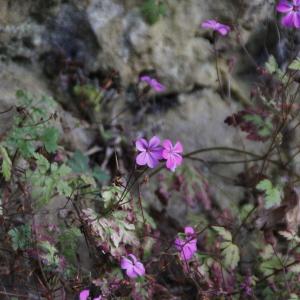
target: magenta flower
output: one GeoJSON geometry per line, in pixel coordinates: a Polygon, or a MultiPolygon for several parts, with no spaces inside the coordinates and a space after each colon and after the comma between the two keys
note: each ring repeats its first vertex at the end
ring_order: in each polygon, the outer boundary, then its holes
{"type": "Polygon", "coordinates": [[[162,148],[160,144],[160,140],[157,136],[153,136],[148,142],[144,139],[138,139],[136,142],[136,146],[137,150],[141,152],[137,155],[136,159],[136,163],[139,165],[146,165],[150,168],[153,168],[158,165],[160,159],[162,159],[162,148]]]}
{"type": "Polygon", "coordinates": [[[247,276],[243,283],[241,284],[241,288],[247,296],[251,296],[253,292],[253,290],[251,286],[252,284],[251,276],[247,276]]]}
{"type": "Polygon", "coordinates": [[[178,237],[176,238],[174,243],[177,250],[180,251],[180,258],[185,261],[187,261],[191,259],[196,251],[197,251],[197,240],[194,236],[195,233],[193,228],[191,227],[185,227],[184,232],[185,230],[185,238],[178,237]]]}
{"type": "MultiPolygon", "coordinates": [[[[86,290],[81,291],[79,297],[80,300],[87,300],[89,296],[90,292],[87,288],[86,290]]],[[[98,296],[98,297],[92,299],[95,300],[102,300],[102,296],[98,296]]]]}
{"type": "Polygon", "coordinates": [[[145,82],[150,86],[156,91],[159,92],[163,92],[165,90],[165,86],[160,83],[155,79],[150,77],[151,76],[144,76],[140,77],[140,80],[145,82]]]}
{"type": "Polygon", "coordinates": [[[211,19],[212,20],[207,20],[202,23],[202,28],[209,29],[213,29],[211,30],[216,31],[223,36],[226,36],[230,31],[231,30],[230,27],[224,24],[220,23],[215,20],[211,19]]]}
{"type": "Polygon", "coordinates": [[[123,257],[122,256],[121,263],[121,269],[125,270],[128,277],[131,278],[135,278],[139,276],[143,276],[145,273],[145,269],[143,264],[137,260],[137,258],[132,254],[128,255],[129,258],[123,257]]]}
{"type": "Polygon", "coordinates": [[[89,290],[84,290],[80,292],[79,299],[82,300],[87,300],[89,296],[89,292],[90,294],[89,290]]]}
{"type": "Polygon", "coordinates": [[[177,141],[175,145],[176,146],[173,146],[171,141],[169,140],[165,140],[163,143],[163,148],[164,148],[162,152],[162,157],[167,160],[166,165],[166,167],[172,171],[175,171],[176,167],[182,164],[182,158],[181,154],[183,151],[183,147],[181,143],[177,141]]]}
{"type": "Polygon", "coordinates": [[[287,27],[291,27],[300,28],[300,0],[295,0],[289,1],[285,0],[281,0],[278,4],[276,8],[278,12],[287,14],[281,19],[282,26],[283,25],[287,27]]]}

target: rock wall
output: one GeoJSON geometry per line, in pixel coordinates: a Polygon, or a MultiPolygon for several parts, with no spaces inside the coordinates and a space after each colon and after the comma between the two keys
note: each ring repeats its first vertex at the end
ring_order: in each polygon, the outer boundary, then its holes
{"type": "MultiPolygon", "coordinates": [[[[49,50],[54,50],[64,52],[66,56],[83,60],[89,71],[112,68],[119,71],[124,86],[136,81],[141,72],[147,70],[154,70],[167,86],[169,91],[175,91],[187,90],[195,85],[208,86],[215,86],[216,76],[213,63],[214,50],[211,41],[199,25],[202,21],[208,18],[215,18],[226,22],[233,27],[238,28],[240,39],[245,43],[261,22],[267,20],[273,13],[273,1],[258,0],[254,1],[230,0],[225,1],[221,0],[212,2],[201,0],[173,0],[165,1],[167,8],[165,17],[161,17],[157,23],[151,26],[145,22],[141,13],[141,1],[127,0],[108,0],[70,1],[50,0],[46,1],[38,0],[34,1],[28,0],[20,2],[16,0],[2,0],[0,6],[0,53],[3,60],[12,60],[24,63],[39,63],[42,55],[49,50]]],[[[222,51],[232,55],[240,51],[235,32],[225,43],[221,41],[222,51]]]]}
{"type": "MultiPolygon", "coordinates": [[[[218,1],[205,1],[205,0],[164,0],[167,8],[166,15],[153,25],[146,24],[141,13],[141,0],[3,0],[0,2],[0,109],[7,107],[7,101],[13,101],[13,93],[18,88],[26,89],[33,93],[36,91],[51,95],[70,111],[76,105],[70,93],[68,82],[71,80],[79,83],[83,78],[89,82],[95,82],[95,77],[110,70],[118,71],[121,86],[116,102],[110,103],[110,107],[120,107],[120,110],[127,105],[128,89],[132,84],[136,84],[141,73],[151,72],[166,86],[166,94],[171,104],[173,95],[177,105],[167,104],[167,113],[164,111],[144,116],[139,124],[133,124],[131,115],[122,116],[119,121],[126,128],[131,128],[132,140],[139,134],[160,133],[162,135],[180,139],[185,146],[185,150],[190,151],[196,148],[226,145],[242,146],[245,140],[235,130],[227,128],[222,122],[225,117],[241,107],[244,103],[249,103],[249,82],[239,75],[241,69],[247,73],[244,62],[247,61],[247,55],[241,50],[256,35],[258,26],[273,18],[273,0],[218,0],[218,1]],[[218,60],[221,78],[218,78],[215,65],[215,50],[212,42],[212,35],[199,27],[202,20],[213,18],[225,22],[235,29],[227,38],[219,38],[217,45],[218,51],[223,57],[218,60]],[[231,87],[231,93],[221,91],[224,87],[231,87]],[[233,61],[237,65],[229,72],[233,61]],[[219,83],[222,81],[223,87],[220,89],[219,83]],[[225,92],[227,97],[219,97],[225,92]]],[[[87,149],[92,141],[87,132],[75,133],[74,137],[81,139],[73,144],[71,148],[87,149]]],[[[223,168],[220,171],[229,176],[238,170],[223,168]]],[[[261,49],[264,41],[258,38],[256,49],[261,49]]],[[[230,192],[233,189],[222,181],[219,183],[230,192]]],[[[104,114],[110,114],[108,107],[104,114]]]]}

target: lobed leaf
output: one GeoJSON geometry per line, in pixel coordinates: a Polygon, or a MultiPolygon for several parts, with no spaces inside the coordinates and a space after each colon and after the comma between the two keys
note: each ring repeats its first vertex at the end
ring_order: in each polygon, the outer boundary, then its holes
{"type": "Polygon", "coordinates": [[[59,133],[57,129],[53,127],[48,127],[50,128],[45,128],[41,136],[41,140],[43,143],[48,153],[53,153],[57,150],[58,144],[57,146],[59,135],[59,133]]]}
{"type": "Polygon", "coordinates": [[[10,158],[5,147],[1,146],[0,147],[0,152],[2,156],[2,173],[6,181],[9,181],[11,177],[11,173],[12,163],[10,158]]]}
{"type": "Polygon", "coordinates": [[[218,234],[224,238],[224,240],[229,241],[231,242],[232,240],[232,234],[227,230],[223,227],[217,226],[212,226],[212,230],[213,228],[218,234]]]}
{"type": "Polygon", "coordinates": [[[223,242],[221,245],[222,250],[222,254],[224,258],[224,263],[225,267],[232,269],[235,269],[237,266],[240,259],[239,249],[238,246],[230,242],[223,242]]]}
{"type": "Polygon", "coordinates": [[[265,208],[270,208],[276,205],[279,205],[281,201],[281,190],[277,187],[272,185],[271,181],[267,179],[265,179],[261,181],[256,185],[256,189],[257,189],[264,192],[265,194],[265,208]]]}
{"type": "Polygon", "coordinates": [[[298,56],[296,59],[292,61],[290,65],[287,67],[292,70],[296,70],[299,71],[300,69],[300,59],[298,56]]]}

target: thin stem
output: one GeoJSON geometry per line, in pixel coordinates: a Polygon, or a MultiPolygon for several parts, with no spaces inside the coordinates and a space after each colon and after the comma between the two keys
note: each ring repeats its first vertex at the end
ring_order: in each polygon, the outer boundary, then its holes
{"type": "Polygon", "coordinates": [[[219,73],[218,60],[218,52],[216,47],[216,43],[217,37],[218,36],[214,35],[214,40],[213,45],[215,57],[215,65],[219,87],[222,98],[224,98],[223,91],[223,85],[221,79],[221,77],[219,73]]]}
{"type": "Polygon", "coordinates": [[[219,146],[215,147],[212,147],[199,149],[188,153],[182,156],[185,158],[188,158],[196,154],[213,151],[229,151],[238,153],[245,154],[258,158],[261,158],[261,156],[257,154],[240,149],[233,148],[224,146],[219,146]]]}

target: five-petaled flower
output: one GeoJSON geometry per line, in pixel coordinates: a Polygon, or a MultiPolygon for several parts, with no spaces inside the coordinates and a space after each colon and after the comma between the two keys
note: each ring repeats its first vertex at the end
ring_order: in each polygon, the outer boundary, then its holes
{"type": "Polygon", "coordinates": [[[276,8],[278,12],[287,14],[281,19],[282,26],[283,25],[287,27],[291,27],[300,28],[300,0],[295,0],[289,1],[285,0],[281,0],[278,4],[276,8]]]}
{"type": "Polygon", "coordinates": [[[174,242],[176,249],[180,252],[180,256],[181,260],[187,261],[191,259],[196,251],[197,251],[197,240],[195,237],[195,233],[193,228],[191,227],[185,227],[185,238],[177,237],[174,242]]]}
{"type": "Polygon", "coordinates": [[[137,155],[136,159],[136,163],[139,165],[146,165],[150,168],[155,168],[158,164],[160,159],[162,159],[162,148],[160,144],[160,140],[158,137],[154,136],[148,141],[142,138],[137,140],[136,142],[136,146],[137,150],[141,152],[137,155]]]}
{"type": "Polygon", "coordinates": [[[216,20],[210,19],[212,20],[207,20],[202,23],[202,28],[209,29],[213,29],[211,30],[216,31],[223,36],[226,36],[230,31],[231,30],[229,26],[218,22],[216,20]]]}
{"type": "Polygon", "coordinates": [[[163,148],[164,148],[162,152],[162,157],[167,160],[166,163],[166,167],[172,171],[174,172],[177,166],[181,165],[182,161],[182,157],[181,153],[183,152],[183,147],[181,143],[177,141],[175,145],[173,146],[171,141],[169,140],[165,140],[163,143],[163,148]]]}
{"type": "Polygon", "coordinates": [[[123,257],[122,256],[121,263],[121,269],[125,270],[128,277],[131,278],[135,278],[139,276],[143,276],[145,273],[145,269],[143,264],[137,260],[137,259],[133,254],[129,254],[128,257],[129,258],[123,257]]]}
{"type": "Polygon", "coordinates": [[[158,92],[162,92],[165,91],[165,86],[160,83],[155,79],[150,77],[151,76],[144,76],[140,77],[140,80],[145,82],[150,86],[156,91],[158,92]]]}

